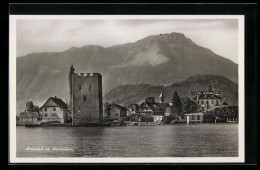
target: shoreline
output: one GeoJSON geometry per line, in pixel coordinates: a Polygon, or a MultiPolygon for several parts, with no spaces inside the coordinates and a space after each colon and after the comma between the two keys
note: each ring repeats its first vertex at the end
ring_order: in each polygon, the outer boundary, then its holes
{"type": "Polygon", "coordinates": [[[190,125],[207,124],[213,124],[217,125],[221,124],[239,124],[237,123],[228,123],[220,122],[218,123],[188,123],[190,124],[184,123],[167,124],[160,125],[158,124],[146,124],[130,125],[115,125],[99,124],[91,124],[79,125],[63,124],[50,124],[46,125],[36,124],[17,125],[16,126],[16,127],[21,126],[34,128],[32,127],[74,127],[72,128],[77,127],[109,127],[109,128],[113,127],[130,126],[167,126],[184,125],[190,125]]]}

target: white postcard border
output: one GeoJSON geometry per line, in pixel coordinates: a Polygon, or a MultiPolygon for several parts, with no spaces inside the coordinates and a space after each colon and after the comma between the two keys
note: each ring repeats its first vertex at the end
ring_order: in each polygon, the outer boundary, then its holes
{"type": "Polygon", "coordinates": [[[245,127],[244,114],[245,116],[244,99],[244,15],[10,15],[9,18],[9,63],[9,159],[10,163],[236,163],[245,161],[245,136],[244,131],[245,127]],[[20,158],[16,157],[16,21],[19,20],[34,20],[79,20],[86,19],[90,20],[103,19],[170,19],[238,19],[238,62],[239,102],[239,112],[238,135],[239,133],[238,157],[122,157],[88,158],[79,157],[73,158],[62,157],[56,158],[51,157],[49,158],[20,158]]]}

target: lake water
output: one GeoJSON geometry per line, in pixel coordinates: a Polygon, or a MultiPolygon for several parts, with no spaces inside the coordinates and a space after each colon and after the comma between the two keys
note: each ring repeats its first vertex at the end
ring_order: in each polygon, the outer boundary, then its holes
{"type": "Polygon", "coordinates": [[[17,157],[103,157],[238,157],[238,124],[192,124],[188,125],[184,124],[182,125],[152,126],[133,126],[103,127],[41,127],[29,128],[21,126],[17,126],[17,157]]]}

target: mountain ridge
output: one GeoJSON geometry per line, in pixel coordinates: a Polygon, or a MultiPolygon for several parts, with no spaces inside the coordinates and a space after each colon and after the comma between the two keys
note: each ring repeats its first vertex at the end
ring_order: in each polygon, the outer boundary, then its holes
{"type": "Polygon", "coordinates": [[[31,100],[41,103],[51,96],[58,96],[64,99],[69,99],[69,91],[68,77],[70,65],[74,65],[77,73],[97,72],[101,74],[103,79],[103,94],[104,96],[112,89],[120,85],[135,84],[148,84],[157,86],[169,85],[186,79],[191,76],[199,74],[211,74],[224,76],[237,83],[238,77],[238,65],[231,61],[218,55],[206,48],[199,46],[183,34],[174,33],[146,37],[133,43],[128,43],[117,46],[107,47],[107,48],[96,45],[88,45],[81,47],[72,47],[62,52],[52,52],[32,53],[22,57],[17,57],[17,108],[18,112],[22,110],[26,101],[31,100]]]}
{"type": "Polygon", "coordinates": [[[212,89],[217,91],[221,91],[221,96],[226,99],[224,100],[231,105],[238,105],[238,85],[227,78],[223,76],[214,75],[208,74],[198,75],[192,76],[182,81],[172,84],[168,86],[154,86],[146,84],[142,84],[134,85],[136,84],[122,85],[118,86],[106,94],[104,98],[105,102],[113,102],[121,104],[126,106],[135,103],[140,104],[145,101],[145,97],[154,97],[158,102],[158,98],[162,90],[165,97],[165,102],[171,102],[171,99],[175,91],[182,97],[191,97],[190,94],[191,91],[206,91],[209,84],[212,84],[212,89]]]}

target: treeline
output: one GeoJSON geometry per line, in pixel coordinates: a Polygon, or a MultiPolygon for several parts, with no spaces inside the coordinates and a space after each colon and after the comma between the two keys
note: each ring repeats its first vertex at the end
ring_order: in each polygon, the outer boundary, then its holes
{"type": "Polygon", "coordinates": [[[204,117],[204,122],[206,123],[210,123],[215,122],[215,119],[217,122],[221,122],[226,123],[227,121],[227,119],[233,119],[233,118],[238,120],[238,106],[226,106],[222,107],[216,108],[212,110],[210,110],[205,112],[204,117]]]}
{"type": "Polygon", "coordinates": [[[184,117],[185,113],[186,114],[197,112],[197,105],[194,101],[187,97],[181,98],[178,94],[177,92],[174,92],[172,99],[172,101],[171,112],[169,116],[165,117],[165,121],[166,123],[170,123],[172,119],[173,120],[177,121],[179,120],[179,116],[184,117]]]}

